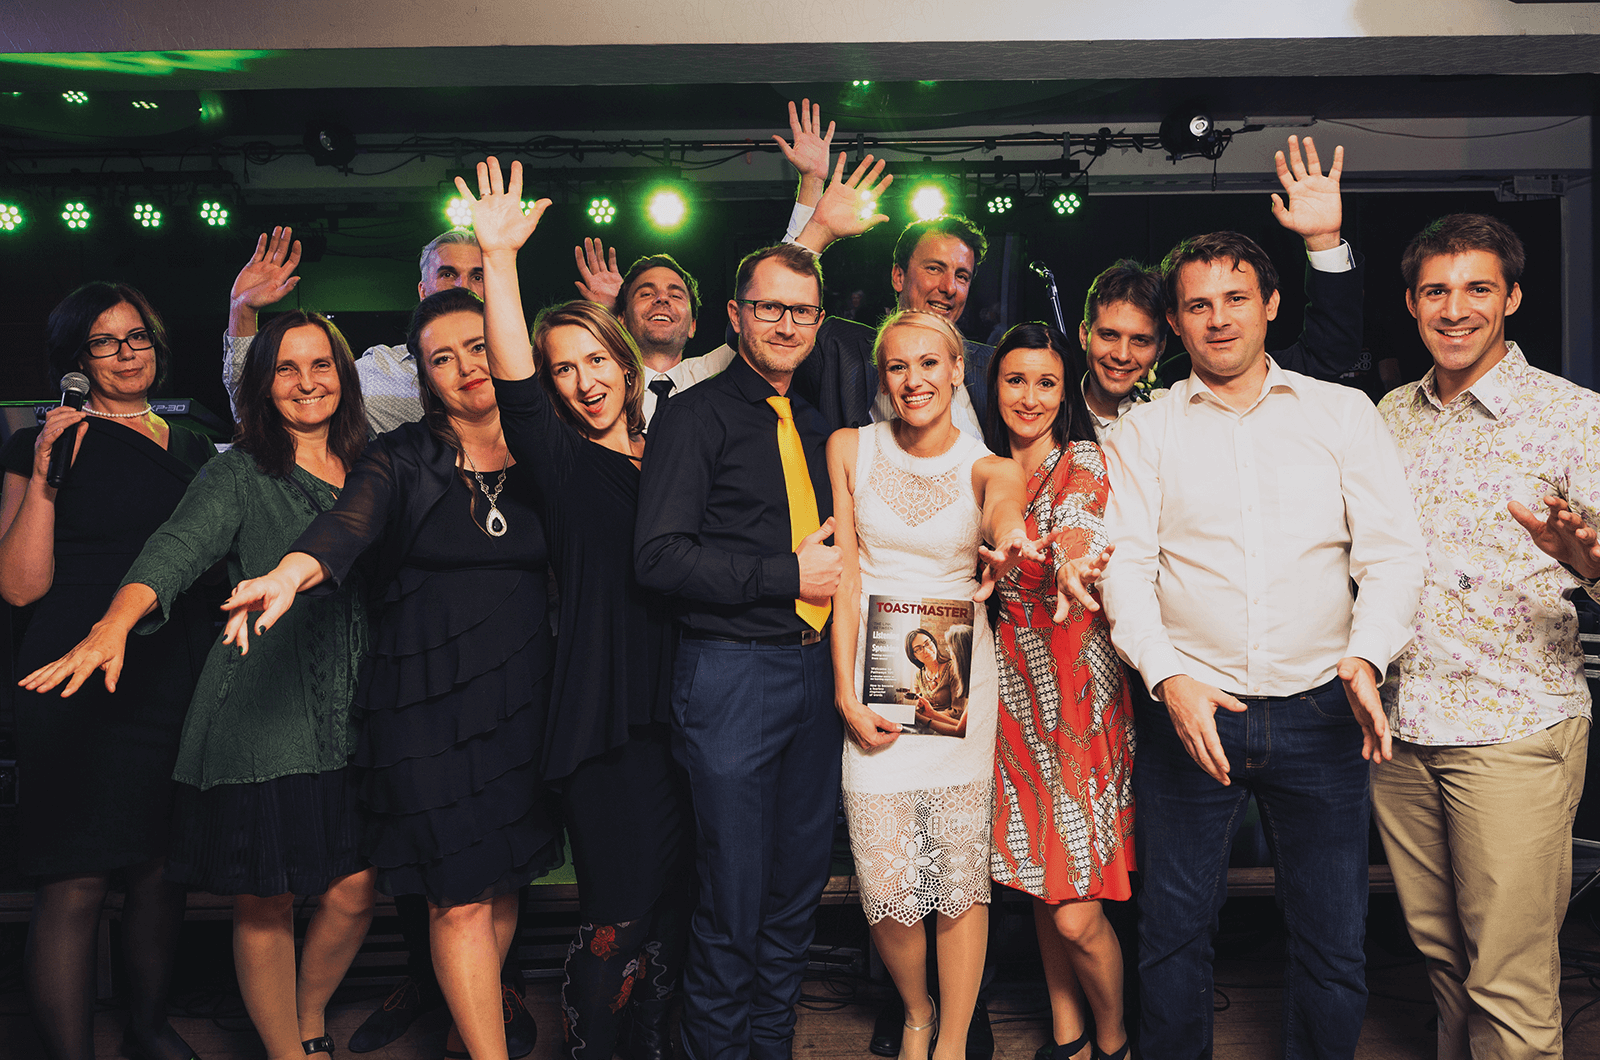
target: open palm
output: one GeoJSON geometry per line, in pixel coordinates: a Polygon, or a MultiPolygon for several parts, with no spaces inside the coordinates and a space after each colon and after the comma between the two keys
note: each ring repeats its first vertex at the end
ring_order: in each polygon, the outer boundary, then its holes
{"type": "Polygon", "coordinates": [[[522,168],[520,162],[514,161],[511,166],[509,183],[505,183],[497,157],[491,156],[485,162],[477,163],[478,195],[474,198],[463,178],[455,178],[456,186],[471,208],[474,230],[480,249],[486,254],[498,250],[519,250],[536,229],[543,212],[551,205],[551,199],[539,199],[524,214],[522,204],[522,168]]]}

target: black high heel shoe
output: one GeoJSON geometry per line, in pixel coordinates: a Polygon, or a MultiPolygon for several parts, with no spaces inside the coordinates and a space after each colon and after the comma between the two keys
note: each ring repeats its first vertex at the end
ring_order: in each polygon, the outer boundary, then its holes
{"type": "Polygon", "coordinates": [[[1123,1046],[1111,1053],[1103,1052],[1096,1043],[1092,1048],[1091,1060],[1127,1060],[1130,1052],[1131,1039],[1127,1039],[1123,1046]]]}

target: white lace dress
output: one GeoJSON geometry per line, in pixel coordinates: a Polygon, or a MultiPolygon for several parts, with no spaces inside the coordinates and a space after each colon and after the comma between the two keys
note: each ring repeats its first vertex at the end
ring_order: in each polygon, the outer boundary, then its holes
{"type": "MultiPolygon", "coordinates": [[[[992,798],[998,692],[994,649],[984,606],[975,610],[966,736],[902,734],[894,743],[869,755],[845,740],[842,779],[852,848],[867,918],[872,924],[887,916],[910,926],[935,910],[954,918],[975,902],[989,902],[992,798]]],[[[860,428],[854,499],[864,608],[870,594],[967,600],[979,585],[975,576],[981,515],[972,489],[972,467],[989,452],[964,432],[946,454],[925,458],[909,456],[895,441],[888,421],[860,428]]],[[[866,652],[864,621],[858,635],[855,680],[859,695],[866,652]]]]}

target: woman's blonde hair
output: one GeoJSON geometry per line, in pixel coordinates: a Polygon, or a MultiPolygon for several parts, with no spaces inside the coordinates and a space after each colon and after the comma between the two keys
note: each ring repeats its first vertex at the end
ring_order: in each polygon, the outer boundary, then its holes
{"type": "Polygon", "coordinates": [[[938,335],[952,364],[964,358],[965,342],[960,332],[944,317],[922,310],[899,310],[887,315],[879,325],[872,349],[872,358],[878,372],[880,388],[886,388],[887,382],[882,350],[886,336],[897,328],[916,327],[931,331],[938,335]]]}

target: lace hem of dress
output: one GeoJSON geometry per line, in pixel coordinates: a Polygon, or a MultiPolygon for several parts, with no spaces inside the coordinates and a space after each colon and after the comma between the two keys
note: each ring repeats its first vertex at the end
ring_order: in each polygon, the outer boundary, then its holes
{"type": "Polygon", "coordinates": [[[881,794],[845,792],[844,797],[863,908],[870,925],[888,917],[910,927],[935,910],[954,919],[975,903],[986,904],[990,901],[989,865],[991,844],[992,776],[987,776],[965,785],[881,794]]]}

